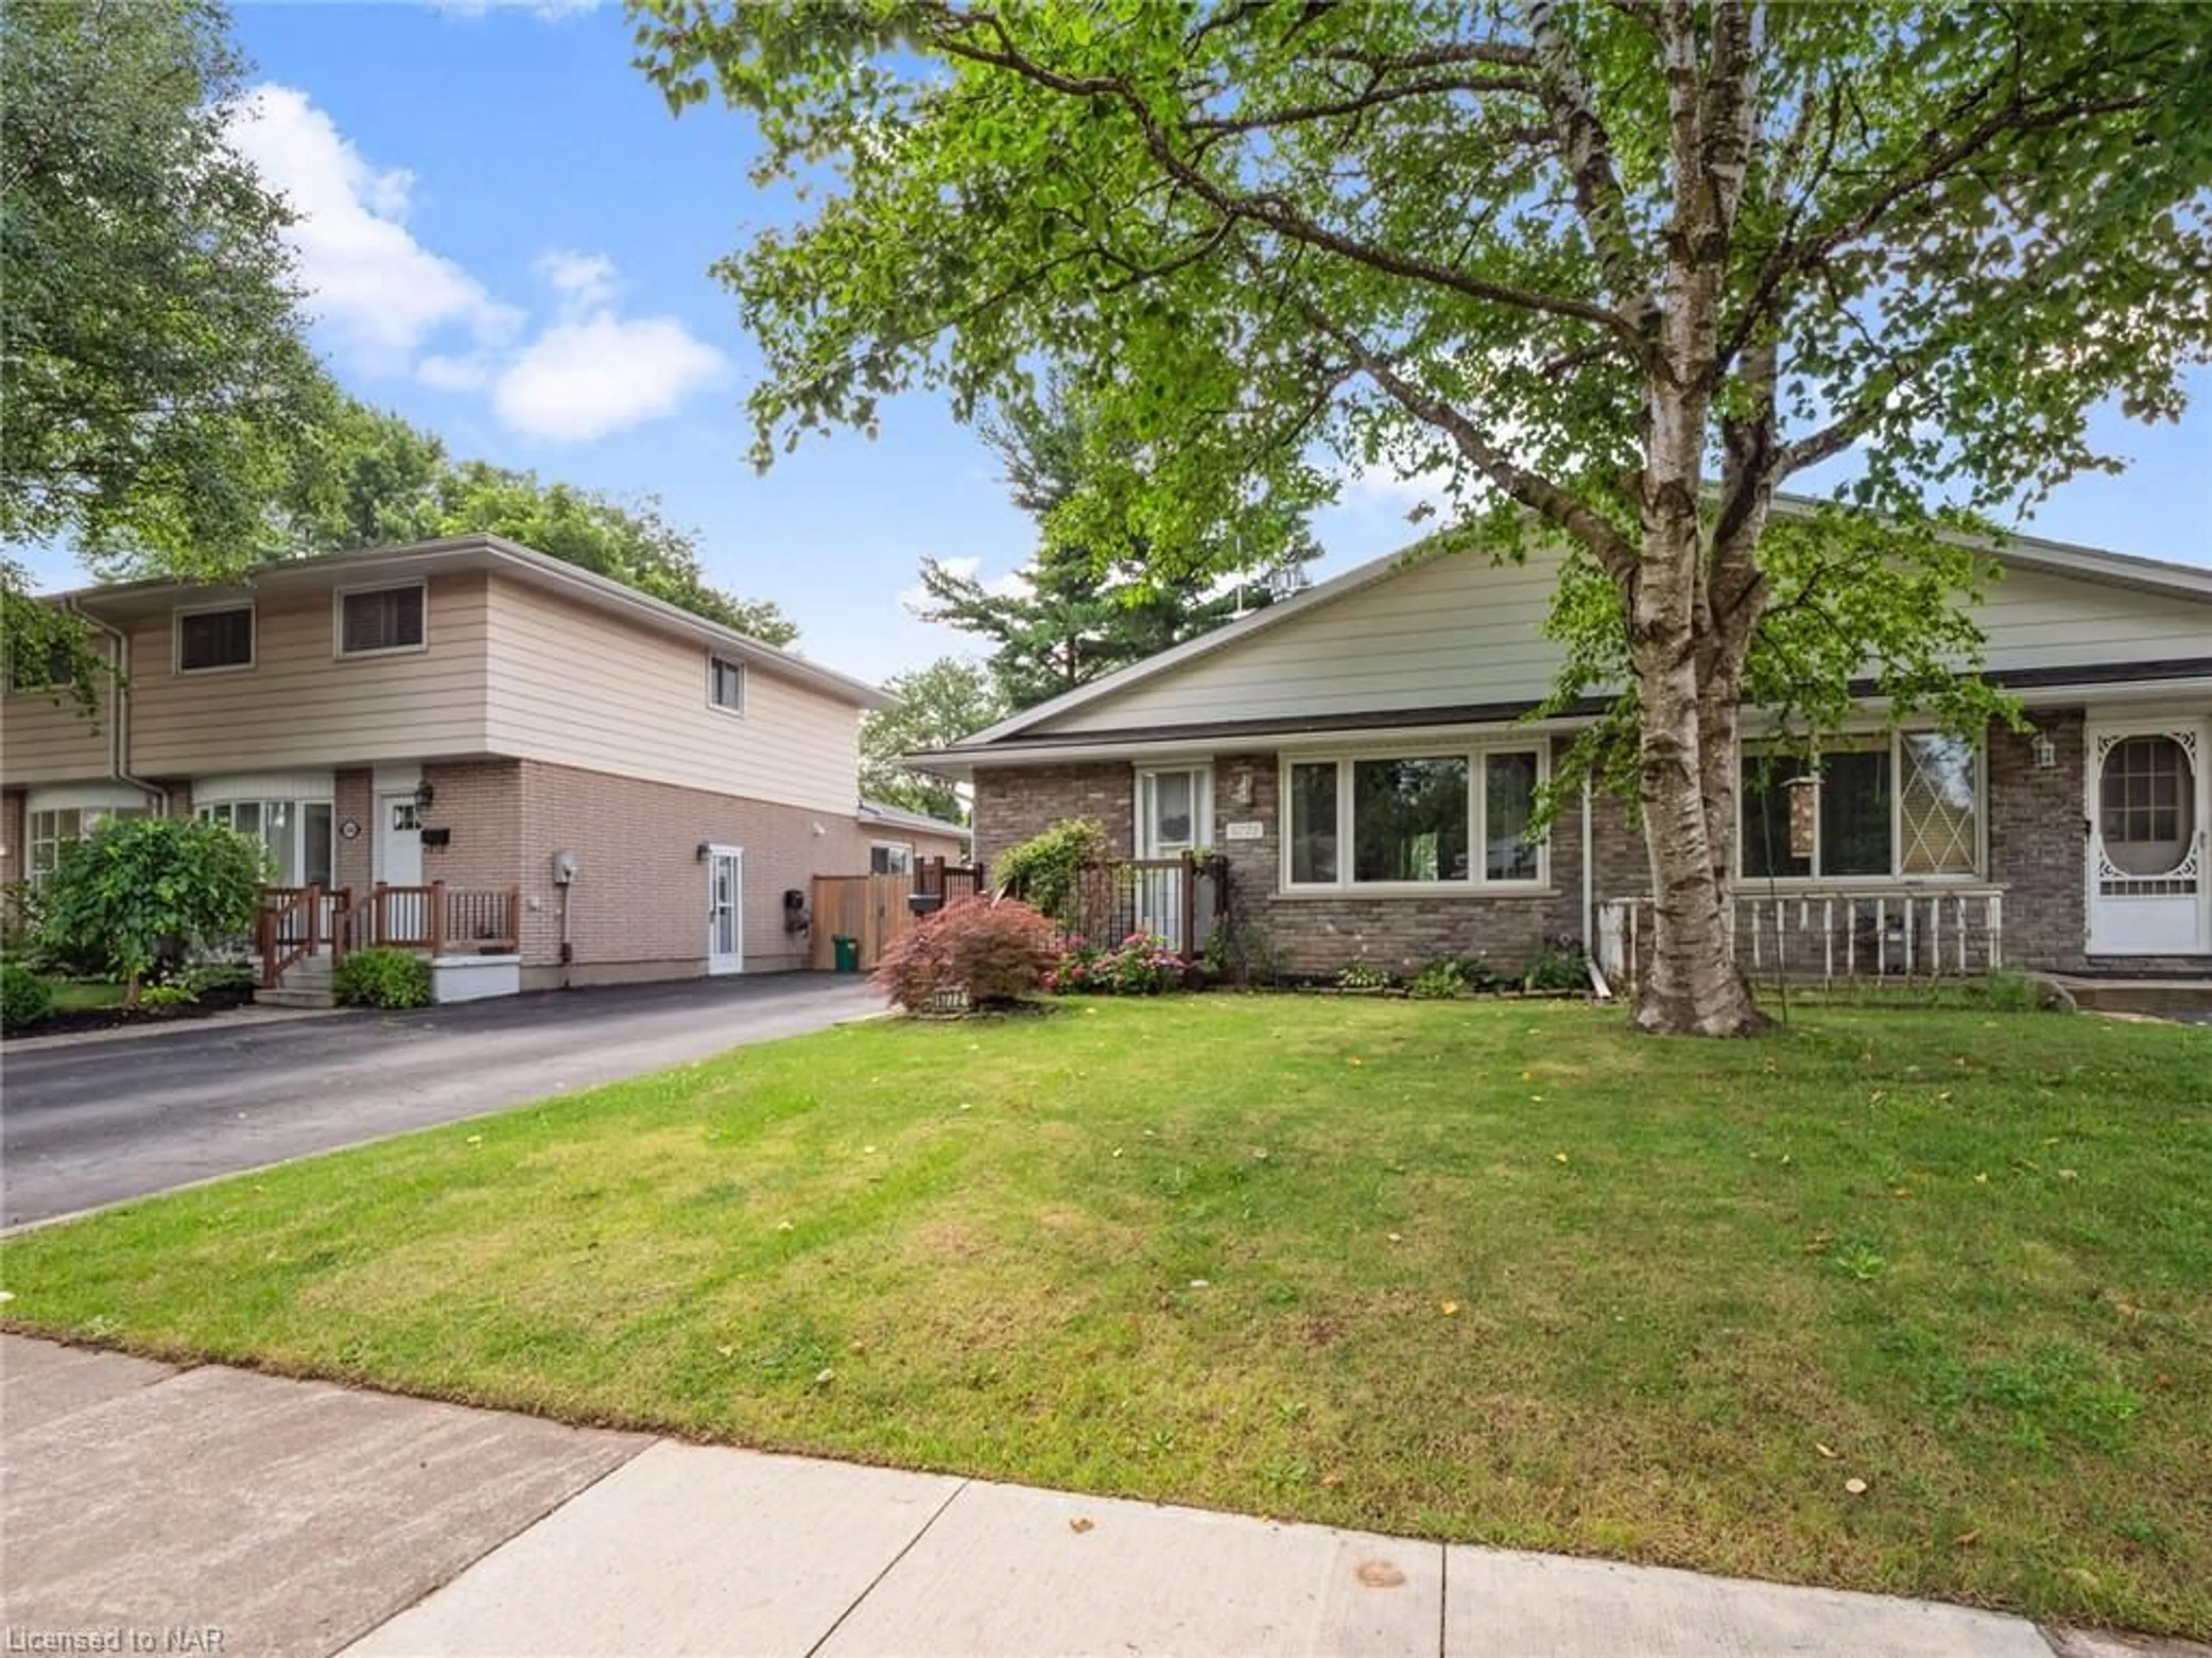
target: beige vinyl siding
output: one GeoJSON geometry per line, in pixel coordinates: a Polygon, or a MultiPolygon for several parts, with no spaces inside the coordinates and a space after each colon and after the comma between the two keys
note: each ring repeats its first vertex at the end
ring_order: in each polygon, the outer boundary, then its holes
{"type": "Polygon", "coordinates": [[[1987,664],[1994,671],[2212,657],[2212,602],[2195,601],[2176,594],[2156,594],[2098,581],[2015,568],[1993,585],[1975,617],[1987,637],[1987,664]]]}
{"type": "Polygon", "coordinates": [[[100,710],[97,720],[87,720],[68,692],[0,690],[0,781],[9,786],[106,778],[110,775],[110,745],[107,720],[112,683],[103,683],[97,690],[100,710]]]}
{"type": "Polygon", "coordinates": [[[709,707],[705,645],[672,637],[529,586],[494,576],[490,610],[489,746],[497,752],[604,772],[850,815],[856,795],[859,710],[854,705],[777,677],[757,664],[748,665],[742,715],[709,707]]]}
{"type": "Polygon", "coordinates": [[[258,599],[253,666],[185,674],[174,671],[173,621],[169,616],[146,618],[132,627],[133,678],[131,744],[134,770],[155,777],[477,754],[487,750],[485,720],[487,577],[467,572],[430,578],[424,651],[349,658],[336,656],[331,592],[258,599]]]}
{"type": "Polygon", "coordinates": [[[1498,566],[1480,556],[1452,555],[1415,566],[1165,674],[1045,724],[1039,731],[1076,732],[1222,720],[1346,713],[1524,700],[1544,694],[1560,660],[1559,647],[1540,635],[1560,558],[1556,550],[1533,550],[1526,565],[1498,566]]]}
{"type": "MultiPolygon", "coordinates": [[[[1561,654],[1541,634],[1560,555],[1544,550],[1521,565],[1495,565],[1480,556],[1453,555],[1389,575],[1368,586],[1036,727],[1037,732],[1077,733],[1194,723],[1534,701],[1549,692],[1561,654]]],[[[1993,671],[2076,667],[2212,656],[2212,603],[2014,567],[1993,586],[1975,618],[1988,637],[1987,667],[1993,671]]]]}

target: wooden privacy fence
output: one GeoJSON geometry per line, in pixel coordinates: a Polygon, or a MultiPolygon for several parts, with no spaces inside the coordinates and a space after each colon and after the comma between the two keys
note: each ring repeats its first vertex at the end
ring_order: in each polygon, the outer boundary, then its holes
{"type": "Polygon", "coordinates": [[[951,865],[942,858],[920,859],[911,873],[813,877],[810,964],[817,971],[835,968],[835,939],[842,935],[858,943],[858,966],[862,972],[872,971],[886,949],[913,929],[919,920],[908,901],[911,896],[924,895],[939,899],[939,908],[988,893],[982,865],[951,865]]]}
{"type": "Polygon", "coordinates": [[[863,972],[872,970],[884,950],[916,924],[907,902],[913,889],[913,878],[905,872],[855,876],[817,876],[813,878],[811,965],[818,971],[835,968],[835,939],[841,936],[854,938],[859,944],[859,967],[863,972]]]}

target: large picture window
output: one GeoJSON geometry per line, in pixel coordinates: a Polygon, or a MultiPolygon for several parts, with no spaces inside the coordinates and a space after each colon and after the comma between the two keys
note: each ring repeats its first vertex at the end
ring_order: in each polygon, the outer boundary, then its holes
{"type": "Polygon", "coordinates": [[[1536,885],[1543,879],[1543,847],[1528,835],[1544,764],[1539,750],[1439,750],[1405,755],[1357,755],[1285,762],[1284,780],[1284,880],[1286,890],[1460,890],[1536,885]]]}
{"type": "Polygon", "coordinates": [[[1964,738],[1940,733],[1910,732],[1850,743],[1810,762],[1778,753],[1747,750],[1742,760],[1739,868],[1747,879],[1827,880],[1972,878],[1980,872],[1981,767],[1978,750],[1964,738]]]}

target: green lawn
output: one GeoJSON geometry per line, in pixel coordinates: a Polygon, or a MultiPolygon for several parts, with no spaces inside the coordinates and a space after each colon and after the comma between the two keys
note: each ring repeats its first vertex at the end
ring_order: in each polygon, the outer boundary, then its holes
{"type": "Polygon", "coordinates": [[[53,982],[54,999],[52,1011],[57,1013],[93,1010],[121,1004],[125,993],[125,985],[113,981],[63,980],[53,982]]]}
{"type": "Polygon", "coordinates": [[[1581,1005],[1223,997],[1070,1005],[1048,1018],[848,1027],[545,1105],[155,1200],[0,1246],[10,1326],[723,1440],[1376,1528],[1988,1603],[2039,1615],[2203,1633],[2212,1623],[2212,1031],[2028,1014],[1817,1011],[1771,1039],[1728,1044],[1649,1041],[1581,1005]]]}

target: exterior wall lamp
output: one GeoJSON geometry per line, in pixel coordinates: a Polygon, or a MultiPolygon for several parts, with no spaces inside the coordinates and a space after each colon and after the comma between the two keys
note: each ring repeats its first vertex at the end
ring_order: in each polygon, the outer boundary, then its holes
{"type": "Polygon", "coordinates": [[[414,793],[414,800],[418,810],[427,810],[433,805],[435,796],[434,787],[426,780],[419,783],[414,793]]]}

